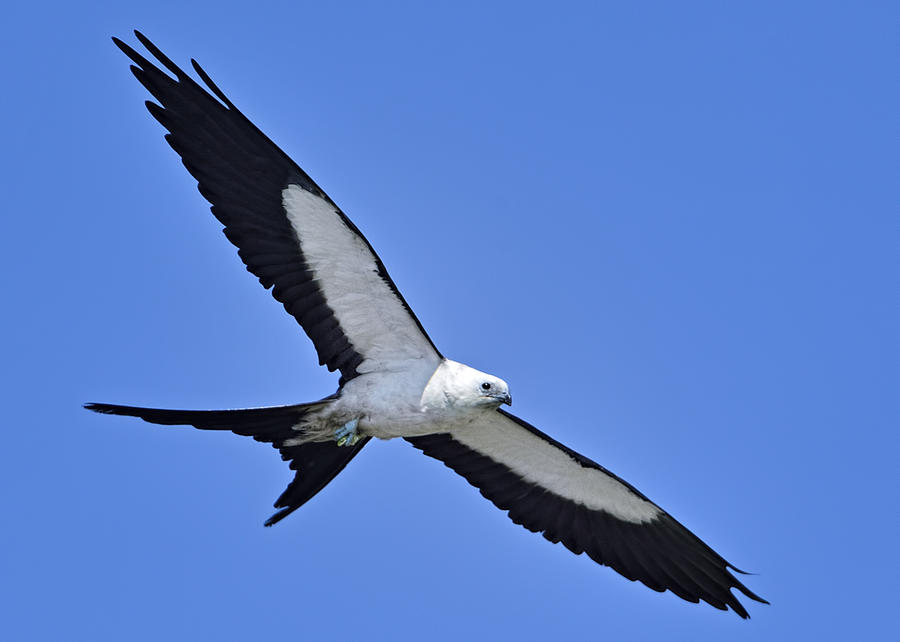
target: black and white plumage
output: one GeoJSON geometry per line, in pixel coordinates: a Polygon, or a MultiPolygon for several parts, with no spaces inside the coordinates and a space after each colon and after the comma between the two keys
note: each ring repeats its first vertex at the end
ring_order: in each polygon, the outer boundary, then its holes
{"type": "Polygon", "coordinates": [[[280,407],[214,411],[163,410],[106,404],[86,404],[87,408],[102,413],[135,416],[152,423],[231,431],[274,445],[297,474],[275,504],[279,510],[265,524],[272,525],[306,502],[338,474],[371,438],[402,438],[463,476],[515,522],[615,570],[658,591],[670,590],[689,602],[701,601],[748,618],[747,611],[731,590],[765,603],[731,573],[738,570],[628,483],[499,407],[512,402],[506,382],[441,356],[362,234],[310,177],[256,127],[229,100],[194,60],[192,66],[207,88],[197,83],[140,33],[135,34],[158,63],[152,62],[118,39],[113,42],[133,61],[132,71],[157,102],[146,102],[149,112],[169,131],[165,136],[188,170],[247,267],[299,323],[313,342],[321,364],[341,373],[338,392],[317,402],[280,407]]]}

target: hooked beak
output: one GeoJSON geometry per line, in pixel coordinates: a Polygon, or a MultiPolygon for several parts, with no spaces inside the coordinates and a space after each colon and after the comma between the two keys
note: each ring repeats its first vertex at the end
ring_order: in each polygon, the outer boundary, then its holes
{"type": "Polygon", "coordinates": [[[511,396],[509,392],[501,393],[497,392],[493,392],[485,397],[492,402],[497,403],[500,405],[512,405],[512,400],[511,396]]]}

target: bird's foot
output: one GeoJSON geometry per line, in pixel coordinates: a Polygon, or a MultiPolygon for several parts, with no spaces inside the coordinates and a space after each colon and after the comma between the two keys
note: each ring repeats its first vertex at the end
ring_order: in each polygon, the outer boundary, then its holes
{"type": "Polygon", "coordinates": [[[353,446],[360,440],[360,436],[357,432],[357,428],[359,421],[358,419],[352,419],[334,432],[335,439],[338,446],[353,446]]]}

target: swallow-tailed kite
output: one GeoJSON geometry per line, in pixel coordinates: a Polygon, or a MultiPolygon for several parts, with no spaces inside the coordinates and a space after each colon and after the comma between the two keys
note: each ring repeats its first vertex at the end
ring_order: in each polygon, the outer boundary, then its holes
{"type": "Polygon", "coordinates": [[[331,481],[372,438],[402,438],[463,476],[516,523],[622,574],[660,592],[667,589],[689,602],[704,601],[721,610],[732,609],[744,619],[749,614],[730,589],[735,588],[752,600],[765,603],[730,572],[741,572],[630,484],[500,407],[512,402],[507,382],[441,356],[362,233],[310,177],[238,110],[195,61],[191,64],[206,88],[197,83],[138,31],[136,37],[168,73],[117,38],[114,42],[134,63],[130,70],[156,101],[145,103],[150,112],[168,131],[165,138],[177,152],[247,267],[298,322],[315,346],[321,364],[341,373],[338,389],[332,396],[310,403],[249,409],[201,411],[169,410],[91,403],[86,408],[101,413],[138,417],[151,423],[230,431],[272,444],[296,472],[265,525],[272,526],[305,503],[331,481]]]}

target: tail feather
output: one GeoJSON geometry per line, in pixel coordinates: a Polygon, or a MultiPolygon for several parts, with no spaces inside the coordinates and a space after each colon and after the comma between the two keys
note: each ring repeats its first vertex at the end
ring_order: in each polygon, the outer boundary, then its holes
{"type": "Polygon", "coordinates": [[[281,452],[283,460],[290,461],[290,468],[297,471],[293,480],[275,503],[275,507],[280,509],[265,522],[265,526],[273,525],[304,504],[329,483],[370,440],[367,436],[352,447],[339,446],[332,442],[313,442],[285,446],[284,442],[299,435],[296,427],[304,415],[329,403],[329,398],[317,402],[284,406],[226,410],[171,410],[96,403],[84,404],[85,408],[97,413],[138,417],[150,423],[165,425],[188,425],[205,430],[229,430],[239,435],[252,437],[258,441],[270,443],[281,452]]]}
{"type": "Polygon", "coordinates": [[[292,460],[289,467],[298,469],[294,479],[276,501],[274,506],[281,509],[266,520],[264,525],[268,527],[282,520],[316,494],[338,474],[371,438],[363,437],[353,447],[339,446],[331,442],[311,442],[296,446],[291,446],[281,449],[283,458],[292,460]]]}
{"type": "Polygon", "coordinates": [[[301,421],[304,415],[325,405],[327,401],[284,406],[221,410],[180,410],[149,408],[97,403],[90,403],[83,405],[86,409],[103,414],[108,414],[138,417],[150,423],[165,425],[188,425],[205,430],[229,430],[240,435],[253,437],[260,441],[272,443],[279,439],[286,439],[290,436],[297,436],[292,427],[301,421]]]}

